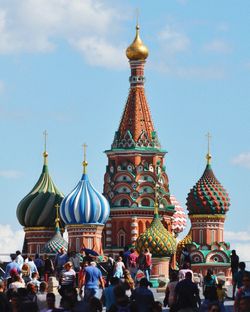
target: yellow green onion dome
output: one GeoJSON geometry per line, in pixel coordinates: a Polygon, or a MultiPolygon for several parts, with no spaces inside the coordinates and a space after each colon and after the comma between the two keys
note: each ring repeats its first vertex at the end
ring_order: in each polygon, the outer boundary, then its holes
{"type": "Polygon", "coordinates": [[[152,254],[153,257],[168,257],[174,254],[176,250],[177,246],[177,242],[174,236],[166,229],[162,223],[158,214],[158,207],[155,211],[154,218],[149,228],[137,238],[136,245],[136,249],[138,253],[142,252],[146,248],[148,248],[152,254]]]}
{"type": "Polygon", "coordinates": [[[192,244],[192,240],[191,229],[186,236],[181,240],[179,241],[177,245],[176,258],[177,262],[180,263],[181,255],[182,251],[187,245],[192,244]]]}
{"type": "Polygon", "coordinates": [[[210,162],[211,156],[208,152],[207,157],[207,165],[204,172],[202,176],[199,180],[190,191],[187,198],[187,208],[189,212],[189,215],[198,214],[225,214],[229,210],[230,202],[229,196],[224,188],[217,179],[214,174],[210,162]]]}
{"type": "Polygon", "coordinates": [[[63,199],[64,195],[59,191],[50,177],[47,162],[48,152],[43,152],[44,159],[44,163],[43,167],[42,172],[37,182],[31,191],[22,199],[18,205],[16,213],[19,222],[22,226],[29,227],[54,227],[54,221],[56,217],[56,211],[54,207],[57,203],[59,206],[63,199]]]}
{"type": "Polygon", "coordinates": [[[148,49],[143,43],[139,35],[139,25],[137,25],[136,28],[136,35],[134,40],[131,45],[127,48],[126,52],[126,56],[127,56],[129,60],[145,60],[148,56],[149,52],[148,49]]]}

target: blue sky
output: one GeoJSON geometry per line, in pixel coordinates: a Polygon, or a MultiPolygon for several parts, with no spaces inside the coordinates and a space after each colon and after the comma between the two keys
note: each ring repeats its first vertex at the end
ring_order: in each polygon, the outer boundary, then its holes
{"type": "Polygon", "coordinates": [[[139,23],[141,27],[141,36],[150,52],[145,69],[146,83],[145,88],[153,119],[162,147],[168,151],[165,163],[170,182],[170,189],[184,208],[188,192],[204,172],[207,147],[206,132],[210,132],[212,136],[211,147],[213,171],[228,192],[231,199],[231,205],[225,225],[226,237],[245,259],[250,246],[250,236],[248,198],[250,179],[250,129],[249,122],[250,76],[249,1],[194,1],[188,0],[156,1],[117,1],[7,0],[1,0],[0,5],[0,135],[1,142],[0,167],[1,210],[0,231],[10,249],[11,237],[22,229],[16,219],[16,208],[19,202],[31,189],[41,173],[43,160],[42,155],[44,143],[43,130],[48,130],[49,171],[54,181],[63,194],[68,194],[79,180],[82,172],[81,164],[83,157],[82,143],[87,142],[88,173],[94,185],[101,191],[107,159],[103,151],[109,149],[118,126],[128,93],[130,72],[125,50],[135,36],[136,9],[139,9],[139,23]]]}

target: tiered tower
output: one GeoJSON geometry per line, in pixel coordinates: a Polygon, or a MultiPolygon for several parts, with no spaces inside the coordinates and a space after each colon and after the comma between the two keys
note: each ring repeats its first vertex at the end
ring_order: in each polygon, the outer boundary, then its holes
{"type": "Polygon", "coordinates": [[[44,161],[42,172],[37,182],[33,188],[19,203],[17,209],[17,217],[20,224],[24,226],[25,236],[23,248],[23,253],[30,254],[39,253],[43,253],[45,244],[54,236],[54,221],[56,217],[56,210],[55,205],[60,204],[64,196],[57,188],[50,177],[48,167],[48,154],[46,150],[46,138],[47,134],[45,130],[45,146],[43,155],[44,161]]]}
{"type": "Polygon", "coordinates": [[[84,150],[83,173],[81,179],[72,192],[67,195],[62,202],[60,208],[60,213],[61,217],[65,223],[68,234],[69,250],[79,252],[82,247],[94,250],[99,254],[103,254],[102,243],[102,232],[105,224],[109,216],[110,210],[109,204],[105,197],[101,194],[92,186],[86,173],[86,169],[88,164],[86,160],[86,145],[84,145],[84,150]]]}
{"type": "Polygon", "coordinates": [[[153,124],[148,104],[146,99],[144,87],[145,80],[144,73],[144,68],[148,54],[148,49],[143,43],[139,35],[139,27],[137,24],[135,38],[132,44],[127,48],[126,53],[129,60],[131,70],[129,95],[125,107],[118,130],[115,134],[114,140],[110,150],[106,151],[108,162],[104,179],[104,194],[110,203],[111,211],[110,218],[105,227],[105,248],[107,252],[117,252],[127,245],[134,245],[138,235],[144,232],[149,226],[153,218],[154,212],[154,198],[156,181],[160,180],[162,199],[159,209],[159,213],[163,218],[164,226],[171,231],[171,218],[174,212],[174,207],[171,203],[170,199],[168,178],[165,171],[164,158],[166,151],[162,150],[155,130],[153,124]]]}
{"type": "MultiPolygon", "coordinates": [[[[230,205],[230,201],[227,192],[214,175],[211,165],[211,156],[209,150],[209,142],[208,144],[208,152],[206,156],[207,164],[204,172],[202,176],[190,191],[187,198],[187,208],[189,212],[189,216],[191,223],[191,230],[188,236],[185,240],[191,253],[192,269],[196,272],[202,272],[204,275],[208,267],[215,269],[215,273],[222,271],[228,276],[229,275],[230,261],[230,245],[224,241],[224,224],[227,212],[230,205]],[[191,237],[192,242],[189,241],[191,237]]],[[[179,243],[183,245],[183,241],[179,243]]]]}

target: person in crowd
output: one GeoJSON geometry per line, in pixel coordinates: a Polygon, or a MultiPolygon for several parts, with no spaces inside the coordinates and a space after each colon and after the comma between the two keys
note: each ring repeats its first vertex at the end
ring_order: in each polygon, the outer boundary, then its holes
{"type": "MultiPolygon", "coordinates": [[[[245,271],[246,266],[245,262],[240,262],[239,265],[239,271],[235,274],[233,282],[235,287],[234,286],[233,291],[235,291],[236,287],[237,287],[237,289],[241,288],[243,285],[243,276],[246,271],[246,269],[245,271]]],[[[234,300],[235,292],[233,292],[233,298],[234,300]]]]}
{"type": "Polygon", "coordinates": [[[122,278],[123,277],[123,273],[125,269],[125,266],[122,260],[122,258],[123,257],[119,256],[115,264],[114,269],[114,277],[122,278]]]}
{"type": "Polygon", "coordinates": [[[239,300],[239,307],[238,311],[241,312],[249,312],[250,310],[250,297],[241,297],[239,300]]]}
{"type": "MultiPolygon", "coordinates": [[[[126,312],[135,311],[133,310],[132,310],[130,302],[128,296],[126,295],[126,291],[123,285],[121,284],[119,284],[115,286],[114,291],[115,299],[115,303],[113,303],[108,311],[109,312],[115,312],[122,311],[126,312]]],[[[136,312],[138,311],[136,310],[135,310],[136,312]]]]}
{"type": "Polygon", "coordinates": [[[179,281],[175,288],[174,303],[178,308],[178,310],[189,311],[193,311],[198,308],[200,307],[201,303],[198,286],[193,282],[192,281],[192,274],[191,272],[187,272],[184,280],[179,281]]]}
{"type": "Polygon", "coordinates": [[[131,252],[128,246],[125,246],[124,249],[122,262],[123,261],[126,269],[128,266],[128,259],[131,252]]]}
{"type": "Polygon", "coordinates": [[[63,268],[67,261],[68,263],[68,255],[64,247],[61,247],[59,251],[56,255],[55,260],[55,265],[54,265],[56,270],[56,274],[58,278],[60,276],[60,272],[64,269],[63,268]]]}
{"type": "Polygon", "coordinates": [[[108,312],[110,308],[114,303],[115,305],[115,297],[114,290],[115,286],[119,284],[120,281],[119,278],[115,277],[111,277],[110,281],[110,285],[103,290],[102,301],[105,307],[108,312]]]}
{"type": "Polygon", "coordinates": [[[15,261],[16,259],[16,254],[11,254],[10,256],[11,260],[7,265],[5,271],[4,278],[6,281],[9,277],[10,279],[10,271],[13,269],[15,269],[18,273],[22,272],[20,270],[19,264],[15,261]]]}
{"type": "Polygon", "coordinates": [[[182,267],[185,263],[190,265],[189,266],[190,268],[191,262],[190,254],[187,247],[184,247],[181,253],[181,261],[182,267]]]}
{"type": "Polygon", "coordinates": [[[80,258],[78,254],[74,251],[72,251],[71,250],[70,255],[69,261],[72,263],[74,271],[77,273],[79,272],[80,268],[80,258]]]}
{"type": "Polygon", "coordinates": [[[243,285],[239,288],[236,294],[234,305],[234,308],[235,312],[236,312],[240,311],[239,307],[239,303],[242,297],[243,298],[250,298],[250,272],[246,271],[245,271],[243,275],[242,281],[243,285]]]}
{"type": "Polygon", "coordinates": [[[139,254],[138,258],[137,256],[137,261],[138,269],[144,272],[145,265],[146,261],[146,259],[145,255],[143,251],[142,250],[139,254]]]}
{"type": "Polygon", "coordinates": [[[20,311],[21,299],[21,295],[20,297],[19,292],[13,292],[10,300],[11,310],[11,312],[18,312],[20,311]]]}
{"type": "Polygon", "coordinates": [[[61,271],[59,281],[60,289],[59,287],[59,292],[62,297],[64,296],[66,291],[69,290],[74,289],[75,287],[75,283],[76,273],[73,269],[73,266],[71,262],[69,261],[64,264],[64,269],[61,271]]]}
{"type": "Polygon", "coordinates": [[[53,260],[52,262],[51,257],[50,259],[46,253],[44,256],[44,279],[47,283],[48,282],[48,278],[53,275],[54,271],[54,267],[53,260]]]}
{"type": "Polygon", "coordinates": [[[5,287],[4,282],[0,280],[0,311],[5,312],[11,312],[10,305],[7,297],[5,291],[5,287]]]}
{"type": "Polygon", "coordinates": [[[44,309],[39,312],[58,312],[63,310],[60,309],[55,307],[56,298],[54,293],[47,293],[46,298],[47,308],[44,309]]]}
{"type": "Polygon", "coordinates": [[[175,288],[178,282],[178,272],[176,271],[172,271],[170,274],[170,281],[167,285],[165,292],[165,297],[163,303],[164,301],[164,306],[166,306],[168,305],[170,309],[170,312],[173,310],[174,310],[174,300],[175,288]]]}
{"type": "Polygon", "coordinates": [[[209,300],[210,302],[218,300],[217,299],[217,292],[216,290],[218,282],[217,279],[216,275],[214,275],[212,269],[208,269],[207,272],[206,276],[204,278],[204,287],[203,292],[204,290],[204,295],[205,299],[209,300]]]}
{"type": "Polygon", "coordinates": [[[30,255],[29,257],[28,255],[28,260],[27,264],[29,265],[30,271],[30,277],[33,275],[31,274],[35,272],[38,273],[38,270],[34,261],[34,256],[30,255]]]}
{"type": "Polygon", "coordinates": [[[38,255],[40,254],[36,254],[35,256],[34,263],[35,264],[38,271],[39,278],[41,279],[43,277],[44,273],[44,263],[43,259],[38,255]]]}
{"type": "Polygon", "coordinates": [[[15,261],[19,266],[20,271],[24,262],[24,258],[23,258],[21,253],[18,249],[16,252],[16,257],[15,261]]]}
{"type": "Polygon", "coordinates": [[[134,248],[131,248],[130,251],[130,255],[129,253],[127,264],[128,262],[128,268],[133,279],[135,279],[136,274],[137,270],[137,260],[138,256],[134,248]]]}
{"type": "Polygon", "coordinates": [[[219,304],[215,303],[211,303],[213,304],[209,304],[207,311],[210,312],[221,312],[219,304]]]}
{"type": "Polygon", "coordinates": [[[10,289],[14,291],[18,291],[16,290],[20,288],[25,288],[25,283],[23,279],[22,279],[20,275],[17,274],[13,276],[13,282],[10,283],[8,287],[8,289],[10,289]]]}
{"type": "Polygon", "coordinates": [[[41,282],[38,280],[39,276],[38,272],[33,272],[32,274],[30,283],[34,284],[37,290],[38,291],[40,287],[41,282]]]}
{"type": "Polygon", "coordinates": [[[30,282],[27,285],[26,290],[27,288],[27,297],[29,300],[29,301],[37,303],[37,295],[36,297],[37,290],[36,286],[30,282]]]}
{"type": "Polygon", "coordinates": [[[84,298],[83,300],[88,303],[91,297],[96,297],[98,296],[99,284],[102,289],[105,287],[104,282],[102,278],[102,274],[99,268],[96,267],[96,263],[92,261],[89,265],[85,267],[81,279],[79,279],[79,285],[80,295],[82,292],[82,286],[84,286],[84,298]]]}
{"type": "Polygon", "coordinates": [[[113,259],[112,255],[108,255],[108,258],[106,268],[107,273],[106,282],[106,288],[109,285],[110,281],[113,276],[114,268],[115,264],[115,260],[113,259]]]}
{"type": "Polygon", "coordinates": [[[27,283],[31,281],[30,272],[30,265],[29,267],[28,263],[24,263],[22,267],[21,273],[21,277],[24,281],[27,286],[27,283]]]}
{"type": "Polygon", "coordinates": [[[145,277],[141,279],[139,283],[139,287],[135,288],[131,296],[131,301],[134,301],[135,303],[135,308],[136,306],[138,312],[150,312],[152,309],[154,302],[154,297],[153,293],[148,287],[153,285],[148,281],[149,280],[145,277]]]}
{"type": "Polygon", "coordinates": [[[149,282],[151,272],[152,262],[152,255],[149,251],[149,249],[145,248],[144,252],[145,258],[144,273],[146,277],[148,280],[149,282]]]}
{"type": "Polygon", "coordinates": [[[184,280],[187,272],[190,272],[192,275],[192,282],[193,280],[193,272],[190,268],[190,264],[188,262],[184,262],[183,266],[182,267],[179,271],[178,275],[178,279],[179,281],[184,280]]]}
{"type": "Polygon", "coordinates": [[[156,301],[153,303],[152,312],[162,312],[162,303],[158,301],[156,301]]]}
{"type": "Polygon", "coordinates": [[[236,287],[236,283],[234,282],[235,278],[235,276],[237,273],[239,269],[239,256],[237,255],[235,249],[234,251],[233,249],[230,257],[231,269],[233,285],[233,296],[232,296],[234,300],[234,298],[236,287]]]}
{"type": "Polygon", "coordinates": [[[37,293],[37,303],[39,310],[39,311],[45,309],[47,305],[46,300],[47,292],[48,288],[48,284],[44,281],[42,281],[40,285],[40,288],[38,292],[37,293]]]}
{"type": "Polygon", "coordinates": [[[219,303],[221,312],[225,312],[225,309],[224,302],[227,297],[227,293],[225,288],[223,287],[224,285],[225,284],[221,281],[219,281],[217,286],[216,293],[217,293],[218,303],[219,303]]]}
{"type": "Polygon", "coordinates": [[[135,283],[132,277],[131,276],[130,271],[127,269],[125,269],[124,272],[124,286],[126,290],[130,290],[131,292],[133,291],[135,287],[135,283]]]}

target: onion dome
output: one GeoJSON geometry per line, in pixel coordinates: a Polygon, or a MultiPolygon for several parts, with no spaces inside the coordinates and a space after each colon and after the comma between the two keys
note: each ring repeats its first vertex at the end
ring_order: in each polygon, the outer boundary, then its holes
{"type": "Polygon", "coordinates": [[[60,212],[61,217],[65,224],[105,224],[109,216],[110,212],[110,207],[108,202],[106,198],[93,187],[86,173],[87,162],[84,158],[83,167],[83,174],[81,179],[71,193],[68,194],[61,203],[60,212]]]}
{"type": "Polygon", "coordinates": [[[45,151],[43,154],[44,159],[44,163],[43,167],[42,172],[37,182],[31,191],[22,199],[18,205],[16,213],[19,222],[22,226],[29,227],[54,227],[54,221],[56,217],[56,213],[54,208],[56,204],[60,204],[64,196],[57,188],[53,182],[49,174],[48,166],[47,162],[48,154],[45,149],[45,151]]]}
{"type": "Polygon", "coordinates": [[[187,198],[187,208],[190,215],[195,214],[225,214],[229,210],[230,202],[229,196],[224,188],[220,183],[215,176],[211,167],[210,160],[211,162],[211,156],[209,152],[206,157],[207,159],[207,165],[204,172],[202,176],[192,189],[190,191],[187,198]]]}
{"type": "Polygon", "coordinates": [[[136,35],[134,40],[131,45],[127,48],[126,52],[126,56],[127,56],[129,60],[145,60],[148,56],[149,52],[148,49],[143,43],[139,35],[139,30],[140,28],[138,24],[136,27],[136,35]]]}
{"type": "Polygon", "coordinates": [[[170,197],[171,204],[174,205],[175,209],[175,213],[173,214],[172,221],[172,230],[175,234],[179,234],[180,233],[185,229],[187,221],[187,218],[183,208],[182,208],[180,204],[172,194],[170,197]]]}
{"type": "Polygon", "coordinates": [[[59,205],[56,205],[56,209],[57,213],[55,221],[55,234],[45,245],[45,252],[48,253],[56,253],[63,247],[66,252],[68,248],[68,244],[66,240],[64,240],[60,232],[60,228],[59,223],[60,225],[60,220],[58,212],[59,205]]]}
{"type": "Polygon", "coordinates": [[[192,244],[192,240],[191,229],[186,236],[181,240],[178,242],[176,254],[176,258],[178,263],[180,263],[181,253],[182,251],[187,245],[192,244]]]}
{"type": "Polygon", "coordinates": [[[174,254],[176,250],[177,244],[175,237],[164,227],[159,217],[158,210],[158,203],[155,203],[155,208],[154,217],[152,222],[149,228],[137,238],[136,245],[136,249],[138,253],[142,252],[146,248],[148,248],[152,254],[153,257],[168,257],[174,254]]]}

